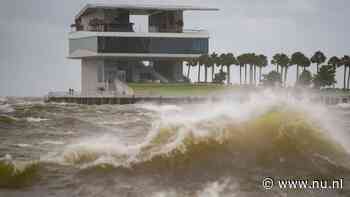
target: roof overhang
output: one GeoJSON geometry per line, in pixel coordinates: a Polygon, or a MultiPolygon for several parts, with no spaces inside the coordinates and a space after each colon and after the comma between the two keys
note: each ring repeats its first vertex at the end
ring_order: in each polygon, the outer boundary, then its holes
{"type": "Polygon", "coordinates": [[[118,9],[127,10],[131,12],[131,15],[148,15],[158,11],[217,11],[220,9],[215,8],[196,6],[174,5],[168,5],[162,4],[164,5],[144,4],[145,5],[139,4],[108,4],[99,3],[95,4],[88,4],[76,15],[76,19],[77,19],[87,12],[88,10],[95,9],[118,9]]]}
{"type": "Polygon", "coordinates": [[[148,38],[146,37],[172,38],[209,38],[209,34],[207,31],[201,30],[203,31],[198,31],[179,33],[167,33],[147,32],[95,32],[83,31],[71,32],[69,35],[69,39],[77,39],[93,37],[141,37],[148,38]]]}
{"type": "Polygon", "coordinates": [[[188,59],[197,58],[201,55],[199,54],[158,54],[128,53],[98,53],[86,50],[78,50],[74,52],[67,58],[71,59],[75,59],[94,58],[101,58],[105,59],[112,58],[122,59],[143,60],[157,60],[161,59],[165,60],[174,59],[188,59]]]}

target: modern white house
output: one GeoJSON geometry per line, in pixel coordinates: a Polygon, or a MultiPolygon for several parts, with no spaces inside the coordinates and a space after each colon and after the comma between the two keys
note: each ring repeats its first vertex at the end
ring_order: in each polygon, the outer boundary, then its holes
{"type": "Polygon", "coordinates": [[[73,29],[69,36],[69,58],[74,59],[81,59],[82,63],[82,77],[81,88],[83,96],[94,96],[99,94],[122,95],[128,95],[133,93],[126,84],[128,82],[152,82],[169,83],[184,82],[185,78],[183,75],[183,62],[187,59],[196,58],[203,54],[208,54],[209,48],[209,36],[208,32],[203,30],[191,31],[187,31],[183,29],[184,25],[183,11],[215,11],[219,9],[202,7],[184,6],[144,5],[110,4],[88,4],[75,16],[75,23],[71,25],[73,29]],[[143,15],[148,17],[148,32],[134,32],[134,24],[130,22],[130,15],[143,15]]]}

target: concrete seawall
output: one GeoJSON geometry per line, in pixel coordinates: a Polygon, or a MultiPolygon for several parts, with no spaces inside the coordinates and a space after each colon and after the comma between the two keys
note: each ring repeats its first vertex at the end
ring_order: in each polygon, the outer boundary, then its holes
{"type": "MultiPolygon", "coordinates": [[[[225,100],[225,98],[219,97],[201,97],[197,96],[197,97],[193,96],[185,97],[166,97],[158,96],[160,97],[152,96],[148,96],[143,97],[139,96],[134,96],[130,97],[48,97],[45,102],[66,103],[72,103],[90,105],[122,105],[149,102],[162,104],[163,103],[183,104],[190,103],[198,103],[208,101],[220,101],[225,100]]],[[[329,105],[336,105],[342,103],[350,103],[350,96],[325,95],[319,95],[321,96],[316,96],[311,99],[313,102],[322,103],[329,105]]],[[[240,100],[245,100],[244,98],[240,98],[240,100]]]]}
{"type": "Polygon", "coordinates": [[[85,104],[88,105],[103,105],[107,104],[112,105],[119,105],[132,104],[146,102],[161,103],[159,104],[166,103],[195,103],[204,102],[208,100],[216,101],[217,100],[221,100],[213,97],[160,97],[138,97],[132,96],[134,97],[51,97],[47,98],[46,102],[67,103],[85,104]]]}

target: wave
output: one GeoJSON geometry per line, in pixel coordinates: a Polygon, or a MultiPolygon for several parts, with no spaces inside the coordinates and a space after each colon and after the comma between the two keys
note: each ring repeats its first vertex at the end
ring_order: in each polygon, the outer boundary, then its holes
{"type": "Polygon", "coordinates": [[[350,109],[350,103],[341,103],[336,106],[342,109],[350,109]]]}
{"type": "Polygon", "coordinates": [[[30,144],[26,144],[20,143],[22,144],[14,144],[15,147],[23,148],[27,148],[32,147],[34,146],[30,144]]]}
{"type": "Polygon", "coordinates": [[[0,105],[3,105],[7,103],[7,98],[4,97],[0,97],[0,105]]]}
{"type": "Polygon", "coordinates": [[[40,122],[47,121],[50,119],[37,118],[31,117],[29,117],[25,119],[29,122],[40,122]]]}
{"type": "Polygon", "coordinates": [[[1,101],[0,104],[0,113],[10,113],[16,111],[10,106],[12,105],[7,104],[1,105],[1,101]]]}
{"type": "Polygon", "coordinates": [[[222,181],[217,181],[206,184],[204,187],[197,191],[192,194],[188,194],[188,192],[174,191],[176,190],[162,191],[156,192],[151,195],[153,197],[176,197],[180,196],[185,197],[210,197],[229,196],[237,196],[235,195],[236,191],[231,191],[226,193],[226,190],[233,189],[229,188],[230,179],[226,179],[222,181]]]}
{"type": "Polygon", "coordinates": [[[63,145],[66,143],[62,141],[60,141],[46,140],[41,142],[38,144],[43,145],[63,145]]]}
{"type": "Polygon", "coordinates": [[[140,105],[139,107],[147,110],[158,112],[167,112],[171,111],[175,112],[179,112],[183,110],[181,107],[174,105],[162,105],[146,104],[142,104],[144,105],[140,105]]]}
{"type": "Polygon", "coordinates": [[[12,124],[16,122],[17,120],[18,122],[18,119],[14,117],[6,115],[1,115],[0,113],[0,123],[5,124],[12,124]]]}
{"type": "Polygon", "coordinates": [[[143,143],[135,145],[125,145],[115,138],[108,136],[86,140],[66,147],[59,157],[61,163],[78,166],[84,169],[94,167],[109,166],[137,171],[174,172],[181,172],[185,169],[192,170],[204,170],[208,172],[217,172],[217,170],[230,170],[242,168],[255,167],[274,168],[285,167],[289,169],[297,166],[307,171],[313,171],[325,168],[329,171],[346,166],[343,159],[348,157],[346,150],[319,127],[315,126],[311,120],[305,114],[286,108],[278,106],[265,113],[251,119],[243,121],[238,121],[230,117],[222,116],[212,120],[203,121],[192,124],[177,124],[161,123],[157,125],[143,143]]]}
{"type": "Polygon", "coordinates": [[[6,155],[4,158],[0,158],[0,188],[16,188],[25,186],[29,185],[37,178],[38,174],[39,165],[38,162],[30,161],[32,162],[27,162],[13,161],[10,155],[6,155]]]}

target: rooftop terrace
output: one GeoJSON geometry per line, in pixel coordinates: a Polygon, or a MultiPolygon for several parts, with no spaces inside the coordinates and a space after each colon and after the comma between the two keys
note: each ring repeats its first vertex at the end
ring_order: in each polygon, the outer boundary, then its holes
{"type": "Polygon", "coordinates": [[[128,10],[130,11],[132,15],[140,15],[151,14],[157,11],[208,11],[216,11],[220,10],[216,8],[197,6],[181,5],[168,5],[162,4],[164,5],[158,4],[159,5],[153,4],[127,4],[123,3],[119,4],[115,3],[111,4],[98,3],[96,4],[87,4],[76,16],[76,18],[78,18],[91,10],[96,9],[121,9],[128,10]]]}

